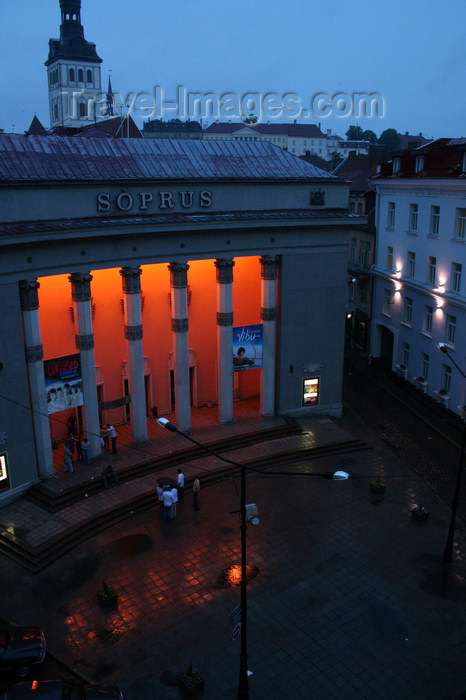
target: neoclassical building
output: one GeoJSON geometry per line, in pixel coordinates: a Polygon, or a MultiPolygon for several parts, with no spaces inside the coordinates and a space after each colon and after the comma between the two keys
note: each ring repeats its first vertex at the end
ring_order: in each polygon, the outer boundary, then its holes
{"type": "Polygon", "coordinates": [[[0,139],[0,300],[2,308],[0,342],[0,502],[13,499],[38,480],[53,475],[53,448],[65,439],[70,416],[89,439],[91,460],[100,457],[100,425],[130,423],[133,442],[146,443],[148,418],[172,414],[181,430],[190,431],[192,408],[218,406],[218,422],[234,422],[237,403],[255,396],[261,414],[340,414],[349,230],[354,222],[348,215],[348,184],[270,144],[260,143],[90,138],[1,134],[0,139]]]}

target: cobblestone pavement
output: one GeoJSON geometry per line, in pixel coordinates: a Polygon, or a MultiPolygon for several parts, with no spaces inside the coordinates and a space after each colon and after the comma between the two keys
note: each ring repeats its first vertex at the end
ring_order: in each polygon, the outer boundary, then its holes
{"type": "MultiPolygon", "coordinates": [[[[456,530],[454,563],[442,566],[441,559],[449,521],[447,504],[376,434],[365,428],[365,436],[372,449],[313,460],[309,458],[269,474],[250,474],[247,479],[247,500],[259,507],[260,524],[247,530],[248,563],[258,573],[248,584],[248,643],[251,699],[255,700],[346,699],[360,698],[446,700],[459,697],[466,688],[466,595],[465,528],[460,520],[456,530]],[[359,478],[335,483],[308,475],[343,468],[359,478]],[[431,513],[427,523],[413,522],[410,509],[421,502],[431,513]],[[374,496],[368,487],[376,475],[387,485],[384,496],[374,496]],[[299,472],[304,476],[280,475],[276,472],[299,472]]],[[[119,683],[128,700],[181,699],[181,690],[167,683],[192,662],[205,679],[205,687],[198,697],[208,700],[228,700],[236,697],[240,648],[238,639],[233,640],[227,618],[239,602],[239,588],[225,586],[223,571],[240,560],[239,508],[239,481],[235,477],[201,490],[201,511],[195,511],[188,493],[172,522],[161,521],[157,505],[88,540],[36,576],[0,556],[1,614],[19,622],[38,622],[46,631],[50,649],[73,669],[95,681],[119,683]],[[118,594],[118,608],[106,613],[97,606],[96,594],[104,579],[118,594]]],[[[347,432],[360,431],[363,425],[348,412],[338,424],[347,432]]],[[[301,421],[310,432],[326,428],[323,421],[301,421]]]]}

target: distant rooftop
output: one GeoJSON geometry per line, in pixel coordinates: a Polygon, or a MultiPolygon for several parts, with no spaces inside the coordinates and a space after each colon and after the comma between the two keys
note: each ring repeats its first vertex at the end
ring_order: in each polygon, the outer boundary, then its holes
{"type": "Polygon", "coordinates": [[[466,138],[442,138],[428,142],[417,148],[409,148],[405,150],[398,150],[387,153],[380,162],[380,172],[373,177],[378,179],[390,177],[394,179],[401,178],[466,178],[465,160],[466,144],[466,138]]]}
{"type": "Polygon", "coordinates": [[[237,131],[244,129],[250,129],[261,134],[282,134],[290,136],[310,138],[326,138],[317,125],[313,124],[283,123],[274,122],[270,123],[251,123],[237,122],[233,123],[215,122],[205,129],[203,133],[210,134],[233,134],[237,131]]]}
{"type": "Polygon", "coordinates": [[[215,141],[206,140],[83,138],[64,136],[29,136],[13,134],[0,134],[0,183],[48,182],[157,181],[194,179],[199,180],[233,180],[244,181],[267,180],[340,180],[334,176],[267,142],[215,141]]]}

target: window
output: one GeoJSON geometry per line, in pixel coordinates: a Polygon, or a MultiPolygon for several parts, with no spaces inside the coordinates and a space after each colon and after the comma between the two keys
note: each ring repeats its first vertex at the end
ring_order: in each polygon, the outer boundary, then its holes
{"type": "Polygon", "coordinates": [[[370,241],[361,241],[360,248],[360,252],[359,261],[361,265],[366,266],[370,265],[370,255],[371,245],[370,241]]]}
{"type": "Polygon", "coordinates": [[[454,262],[452,264],[451,287],[452,292],[460,293],[461,287],[462,264],[454,262]]]}
{"type": "Polygon", "coordinates": [[[356,262],[356,258],[357,242],[356,238],[351,238],[351,242],[350,257],[351,262],[356,262]]]}
{"type": "Polygon", "coordinates": [[[409,230],[412,231],[417,231],[418,225],[418,204],[416,204],[412,203],[411,205],[410,203],[409,220],[409,230]]]}
{"type": "Polygon", "coordinates": [[[70,68],[69,71],[69,80],[70,82],[74,82],[75,80],[75,72],[73,68],[70,68]]]}
{"type": "Polygon", "coordinates": [[[424,319],[423,328],[424,332],[429,333],[431,333],[432,329],[433,307],[428,305],[425,305],[424,310],[425,308],[424,319]]]}
{"type": "Polygon", "coordinates": [[[83,71],[84,70],[80,69],[78,71],[78,80],[79,82],[83,82],[84,78],[83,71]]]}
{"type": "Polygon", "coordinates": [[[350,213],[355,213],[355,204],[354,202],[350,202],[350,213]]]}
{"type": "Polygon", "coordinates": [[[393,271],[393,247],[391,246],[387,246],[386,251],[386,269],[389,271],[393,271]]]}
{"type": "Polygon", "coordinates": [[[424,381],[427,380],[428,376],[429,366],[429,355],[423,352],[421,352],[421,360],[420,377],[423,377],[424,381]]]}
{"type": "Polygon", "coordinates": [[[423,170],[424,168],[424,155],[417,155],[415,159],[415,172],[417,173],[423,170]]]}
{"type": "Polygon", "coordinates": [[[91,70],[87,70],[87,83],[92,83],[92,72],[91,70]]]}
{"type": "Polygon", "coordinates": [[[391,297],[391,291],[392,290],[384,288],[383,309],[383,313],[388,314],[390,314],[390,306],[392,302],[391,297]]]}
{"type": "Polygon", "coordinates": [[[87,115],[87,107],[85,102],[83,101],[82,100],[79,104],[79,116],[82,117],[86,117],[87,115]]]}
{"type": "Polygon", "coordinates": [[[441,386],[440,391],[444,394],[448,394],[450,390],[451,385],[451,381],[452,369],[447,365],[442,365],[442,373],[441,386]]]}
{"type": "Polygon", "coordinates": [[[393,168],[392,172],[395,173],[399,172],[401,168],[401,158],[398,156],[394,157],[393,156],[392,164],[393,168]]]}
{"type": "Polygon", "coordinates": [[[405,342],[402,342],[402,346],[401,363],[402,364],[406,367],[408,367],[409,361],[409,344],[405,342]]]}
{"type": "Polygon", "coordinates": [[[429,284],[436,286],[436,257],[429,256],[428,259],[427,282],[429,284]]]}
{"type": "Polygon", "coordinates": [[[362,203],[359,202],[357,205],[357,213],[360,215],[364,214],[363,213],[363,207],[362,203]]]}
{"type": "Polygon", "coordinates": [[[413,302],[412,298],[407,297],[405,298],[404,307],[404,322],[408,324],[412,324],[413,302]]]}
{"type": "Polygon", "coordinates": [[[431,205],[430,231],[430,235],[437,236],[439,235],[439,230],[440,210],[440,206],[436,205],[431,205]]]}
{"type": "Polygon", "coordinates": [[[393,229],[395,225],[395,202],[389,202],[388,205],[388,210],[387,227],[393,229]]]}
{"type": "Polygon", "coordinates": [[[407,264],[408,270],[407,269],[408,277],[413,278],[415,277],[415,253],[412,251],[408,251],[407,261],[408,265],[407,264]]]}
{"type": "Polygon", "coordinates": [[[359,303],[361,307],[365,307],[367,302],[367,285],[363,283],[362,282],[359,288],[359,303]]]}
{"type": "Polygon", "coordinates": [[[446,324],[446,342],[454,346],[456,331],[456,321],[457,321],[456,317],[451,315],[447,315],[446,324]]]}
{"type": "Polygon", "coordinates": [[[457,208],[456,211],[455,237],[459,239],[466,239],[466,208],[457,208]]]}

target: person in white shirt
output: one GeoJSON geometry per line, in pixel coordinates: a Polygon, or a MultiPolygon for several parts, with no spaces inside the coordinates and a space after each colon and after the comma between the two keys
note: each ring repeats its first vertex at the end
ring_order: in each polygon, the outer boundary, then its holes
{"type": "Polygon", "coordinates": [[[181,503],[184,497],[184,488],[185,482],[184,475],[181,469],[179,467],[177,471],[178,472],[177,479],[178,499],[181,503]]]}
{"type": "Polygon", "coordinates": [[[164,489],[162,500],[163,500],[164,516],[164,520],[169,521],[171,518],[171,510],[173,502],[173,498],[170,487],[164,489]]]}
{"type": "Polygon", "coordinates": [[[117,453],[117,449],[116,444],[117,433],[113,425],[109,425],[107,429],[108,433],[108,435],[110,438],[112,442],[112,453],[115,454],[117,453]]]}
{"type": "Polygon", "coordinates": [[[178,490],[176,486],[174,486],[171,490],[172,497],[173,501],[172,505],[171,514],[172,519],[176,517],[177,505],[176,505],[178,501],[178,490]]]}

